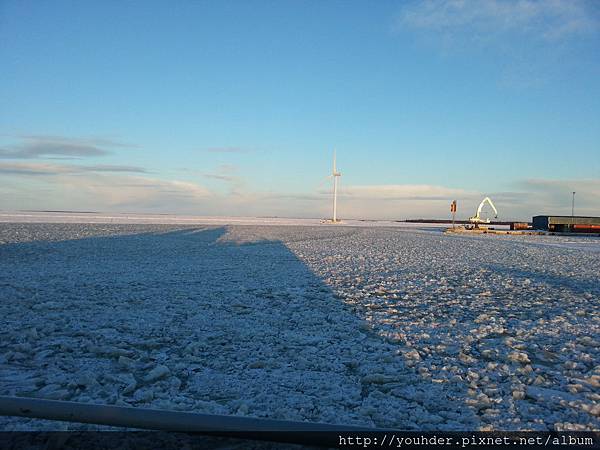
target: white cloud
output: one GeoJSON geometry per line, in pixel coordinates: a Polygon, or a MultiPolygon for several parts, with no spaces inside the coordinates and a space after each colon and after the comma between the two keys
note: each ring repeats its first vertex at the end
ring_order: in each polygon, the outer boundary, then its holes
{"type": "Polygon", "coordinates": [[[137,176],[94,174],[90,176],[60,176],[56,185],[67,191],[65,198],[70,199],[75,192],[79,203],[93,203],[95,209],[108,209],[115,208],[121,210],[125,208],[129,210],[161,210],[193,208],[212,196],[211,192],[204,187],[194,183],[175,180],[163,180],[137,176]]]}
{"type": "MultiPolygon", "coordinates": [[[[331,213],[331,190],[307,192],[260,192],[249,188],[231,189],[227,192],[209,189],[201,184],[179,180],[165,180],[133,172],[125,172],[128,166],[83,166],[37,163],[0,163],[0,172],[3,176],[3,183],[0,187],[0,209],[40,209],[91,210],[111,212],[153,212],[204,215],[311,217],[329,217],[331,213]]],[[[455,198],[458,202],[458,217],[464,219],[473,214],[482,198],[488,194],[497,206],[500,220],[530,220],[532,216],[540,214],[570,214],[571,192],[576,191],[576,214],[600,215],[600,179],[574,180],[531,179],[516,183],[514,191],[486,192],[435,185],[418,184],[410,185],[340,185],[338,211],[341,218],[400,220],[410,218],[450,218],[449,204],[455,198]]],[[[216,167],[217,173],[235,173],[235,167],[216,167]]]]}
{"type": "Polygon", "coordinates": [[[430,0],[411,3],[403,8],[397,24],[399,28],[410,28],[439,33],[447,38],[451,38],[457,32],[470,34],[471,39],[484,39],[497,34],[510,33],[526,34],[530,37],[551,41],[578,35],[593,33],[599,30],[599,21],[588,1],[581,0],[430,0]]]}
{"type": "Polygon", "coordinates": [[[123,165],[73,165],[42,163],[0,163],[0,173],[16,175],[31,175],[50,176],[69,173],[74,174],[92,172],[118,172],[141,173],[147,173],[145,169],[137,166],[123,165]]]}
{"type": "Polygon", "coordinates": [[[76,159],[82,157],[86,157],[103,156],[112,153],[108,148],[119,147],[131,147],[131,145],[124,144],[119,142],[104,138],[70,138],[61,136],[41,135],[19,135],[20,142],[15,144],[7,145],[0,147],[0,158],[5,159],[76,159]]]}
{"type": "Polygon", "coordinates": [[[549,179],[530,179],[519,183],[531,195],[530,202],[536,204],[540,214],[570,214],[571,210],[572,196],[572,192],[576,192],[575,197],[575,214],[584,215],[600,216],[600,179],[557,180],[549,179]]]}
{"type": "Polygon", "coordinates": [[[434,185],[405,185],[366,185],[342,186],[340,190],[339,209],[341,217],[371,219],[375,218],[397,220],[412,218],[444,218],[449,217],[449,206],[452,200],[457,199],[461,204],[475,201],[480,194],[466,190],[434,185]]]}
{"type": "MultiPolygon", "coordinates": [[[[530,220],[533,216],[546,214],[571,215],[572,192],[576,191],[575,206],[575,213],[579,215],[600,216],[600,179],[564,179],[560,180],[552,179],[528,179],[514,183],[515,191],[488,193],[499,210],[499,216],[501,220],[530,220]]],[[[469,208],[474,208],[480,199],[474,199],[478,201],[469,203],[469,208]]]]}
{"type": "Polygon", "coordinates": [[[407,200],[445,200],[449,198],[459,197],[463,197],[471,194],[461,189],[454,189],[441,186],[429,185],[358,185],[354,186],[343,187],[340,191],[341,196],[352,198],[392,200],[396,200],[400,199],[407,200]]]}
{"type": "Polygon", "coordinates": [[[583,57],[581,51],[590,53],[594,51],[581,49],[597,47],[596,42],[600,35],[600,11],[597,0],[425,0],[404,3],[394,23],[394,31],[403,33],[410,32],[420,42],[437,51],[445,57],[460,55],[479,58],[485,54],[485,60],[494,65],[496,81],[504,87],[522,89],[539,88],[556,79],[567,79],[579,71],[588,71],[595,66],[593,54],[583,57]]]}
{"type": "MultiPolygon", "coordinates": [[[[29,164],[0,164],[0,172],[4,172],[10,180],[10,192],[0,193],[0,208],[9,209],[54,209],[180,213],[204,215],[245,215],[260,216],[271,215],[295,217],[325,217],[329,215],[331,204],[329,192],[299,193],[270,193],[238,188],[225,193],[210,190],[199,184],[176,180],[164,180],[127,173],[85,170],[80,166],[33,163],[29,164]],[[44,193],[39,196],[34,195],[36,191],[44,193]]],[[[396,219],[414,217],[438,217],[444,214],[450,201],[455,198],[464,198],[474,194],[462,190],[428,185],[380,185],[374,186],[345,186],[340,191],[340,210],[345,218],[385,218],[396,219]]],[[[217,167],[217,173],[235,173],[235,167],[217,167]]]]}
{"type": "Polygon", "coordinates": [[[199,204],[213,196],[209,190],[199,184],[176,180],[164,180],[129,173],[144,170],[127,166],[81,166],[34,163],[32,164],[0,164],[0,173],[4,174],[10,188],[0,193],[0,208],[9,209],[46,209],[50,207],[57,209],[119,211],[125,210],[142,212],[147,210],[156,211],[177,212],[187,208],[195,209],[199,204]]]}

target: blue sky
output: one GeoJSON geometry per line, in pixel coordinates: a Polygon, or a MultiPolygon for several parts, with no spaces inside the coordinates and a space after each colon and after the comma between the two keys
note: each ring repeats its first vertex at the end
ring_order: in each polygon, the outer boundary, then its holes
{"type": "Polygon", "coordinates": [[[227,215],[327,216],[330,209],[330,183],[327,179],[333,148],[337,149],[341,179],[339,213],[342,217],[373,218],[447,217],[451,200],[459,200],[459,216],[468,217],[484,195],[491,195],[504,219],[526,219],[541,213],[570,213],[571,191],[577,191],[577,213],[600,215],[600,4],[592,0],[460,0],[375,2],[341,1],[128,1],[0,1],[0,10],[0,209],[61,209],[227,215]]]}

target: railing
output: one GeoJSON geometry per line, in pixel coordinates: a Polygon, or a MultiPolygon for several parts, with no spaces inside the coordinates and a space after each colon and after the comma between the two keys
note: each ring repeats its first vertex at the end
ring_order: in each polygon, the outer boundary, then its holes
{"type": "Polygon", "coordinates": [[[190,433],[199,433],[243,439],[267,440],[301,444],[318,445],[322,444],[317,432],[365,432],[369,433],[381,431],[376,429],[318,423],[275,420],[248,417],[213,415],[185,412],[69,402],[31,398],[0,396],[0,415],[83,423],[129,428],[190,433]]]}

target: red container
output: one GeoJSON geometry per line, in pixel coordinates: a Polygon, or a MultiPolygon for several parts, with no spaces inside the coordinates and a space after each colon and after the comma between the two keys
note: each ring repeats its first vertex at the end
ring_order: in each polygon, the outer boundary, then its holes
{"type": "Polygon", "coordinates": [[[600,233],[600,225],[584,224],[574,224],[571,229],[575,232],[580,232],[584,233],[587,232],[591,232],[595,233],[596,232],[600,233]]]}

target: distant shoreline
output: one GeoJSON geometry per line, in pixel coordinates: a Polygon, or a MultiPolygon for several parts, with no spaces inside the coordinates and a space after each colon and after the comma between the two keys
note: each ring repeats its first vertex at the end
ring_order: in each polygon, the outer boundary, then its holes
{"type": "MultiPolygon", "coordinates": [[[[317,220],[328,220],[327,218],[309,217],[260,216],[208,216],[185,214],[168,213],[132,212],[113,212],[91,211],[61,210],[30,210],[0,211],[0,216],[5,215],[19,215],[24,213],[45,214],[62,214],[75,215],[80,214],[93,215],[93,214],[111,217],[138,216],[145,217],[154,216],[202,219],[212,219],[216,217],[240,220],[248,219],[253,220],[296,220],[306,221],[317,220]]],[[[381,222],[404,223],[429,224],[452,224],[452,219],[427,219],[423,218],[415,219],[375,219],[354,218],[350,219],[343,219],[342,222],[346,221],[359,222],[381,222]]],[[[489,225],[509,225],[515,222],[533,224],[529,221],[523,220],[511,220],[507,221],[491,221],[489,225]]],[[[456,224],[469,224],[469,220],[458,219],[453,222],[456,224]]]]}
{"type": "MultiPolygon", "coordinates": [[[[414,223],[444,223],[442,224],[452,223],[452,220],[442,219],[407,219],[399,222],[414,223]]],[[[526,221],[512,220],[510,221],[490,221],[488,225],[510,225],[513,223],[526,223],[532,226],[532,222],[526,221]]],[[[457,224],[468,224],[472,222],[466,220],[455,220],[454,223],[457,224]]]]}
{"type": "Polygon", "coordinates": [[[368,227],[419,228],[429,228],[434,229],[452,225],[450,221],[429,223],[425,222],[408,222],[400,220],[387,220],[343,219],[338,223],[333,224],[327,218],[302,218],[211,216],[166,214],[162,213],[117,213],[58,211],[0,211],[0,223],[87,223],[110,224],[153,224],[208,225],[281,225],[308,226],[339,227],[368,227]]]}

